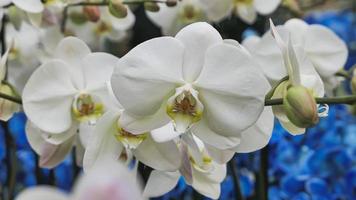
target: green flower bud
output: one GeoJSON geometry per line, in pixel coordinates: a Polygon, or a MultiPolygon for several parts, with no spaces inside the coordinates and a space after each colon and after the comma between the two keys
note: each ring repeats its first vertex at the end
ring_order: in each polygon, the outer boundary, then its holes
{"type": "Polygon", "coordinates": [[[177,0],[167,0],[166,3],[167,6],[169,7],[173,7],[177,5],[177,0]]]}
{"type": "Polygon", "coordinates": [[[295,125],[301,128],[307,128],[316,125],[319,121],[318,111],[317,106],[315,99],[310,91],[306,88],[302,86],[291,86],[287,91],[286,95],[284,97],[283,102],[283,106],[287,116],[290,121],[295,125]]]}
{"type": "Polygon", "coordinates": [[[75,12],[71,12],[69,15],[70,20],[75,24],[77,25],[81,25],[87,22],[87,18],[82,12],[78,12],[74,11],[75,12]]]}
{"type": "Polygon", "coordinates": [[[124,18],[128,15],[128,11],[126,6],[122,3],[122,0],[110,0],[109,3],[109,12],[114,16],[118,18],[124,18]]]}
{"type": "Polygon", "coordinates": [[[158,12],[160,9],[159,5],[155,2],[145,2],[144,5],[145,10],[153,12],[158,12]]]}

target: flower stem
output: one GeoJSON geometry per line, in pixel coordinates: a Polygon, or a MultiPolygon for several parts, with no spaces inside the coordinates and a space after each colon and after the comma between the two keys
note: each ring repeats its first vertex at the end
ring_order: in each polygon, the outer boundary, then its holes
{"type": "Polygon", "coordinates": [[[244,198],[242,194],[239,180],[237,168],[234,157],[233,160],[232,158],[228,164],[229,168],[230,169],[233,180],[234,185],[234,189],[236,193],[236,199],[239,200],[244,200],[244,198]]]}
{"type": "Polygon", "coordinates": [[[267,200],[268,198],[268,187],[269,183],[268,178],[268,156],[269,152],[268,150],[268,146],[267,146],[263,148],[260,153],[260,168],[258,176],[258,195],[260,200],[267,200]]]}
{"type": "MultiPolygon", "coordinates": [[[[356,95],[350,95],[350,96],[332,97],[319,98],[315,98],[317,103],[320,104],[346,104],[351,105],[356,103],[356,95]]],[[[265,106],[269,106],[282,105],[283,103],[283,99],[281,98],[277,98],[279,99],[266,99],[265,102],[265,106]]]]}

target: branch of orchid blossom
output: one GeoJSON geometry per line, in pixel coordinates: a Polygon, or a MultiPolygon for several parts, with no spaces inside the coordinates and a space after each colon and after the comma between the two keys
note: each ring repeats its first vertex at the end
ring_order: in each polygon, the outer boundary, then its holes
{"type": "MultiPolygon", "coordinates": [[[[103,2],[82,2],[74,4],[69,4],[64,7],[62,14],[63,17],[61,25],[61,32],[64,33],[66,28],[66,23],[68,16],[68,10],[70,7],[85,6],[108,6],[109,4],[110,3],[106,0],[101,1],[103,2]]],[[[121,2],[126,5],[133,4],[139,4],[147,2],[160,3],[166,3],[166,1],[164,0],[135,0],[125,1],[125,0],[121,2]]]]}
{"type": "Polygon", "coordinates": [[[7,199],[12,199],[14,198],[14,194],[16,182],[16,175],[17,163],[16,150],[16,146],[13,137],[11,136],[9,131],[7,127],[7,124],[8,123],[4,122],[2,123],[3,127],[6,127],[5,132],[5,140],[7,152],[6,151],[6,156],[7,162],[6,160],[7,173],[8,175],[6,183],[7,187],[7,199]]]}
{"type": "MultiPolygon", "coordinates": [[[[319,104],[346,104],[351,105],[356,103],[356,95],[352,95],[348,96],[333,97],[315,98],[316,102],[319,104]]],[[[283,100],[282,98],[278,98],[276,99],[266,99],[265,102],[265,106],[270,106],[281,105],[283,104],[283,100]]]]}
{"type": "Polygon", "coordinates": [[[0,98],[2,98],[13,102],[18,104],[22,104],[22,99],[20,98],[11,96],[0,92],[0,98]]]}
{"type": "Polygon", "coordinates": [[[229,168],[231,172],[232,177],[234,185],[234,189],[236,193],[236,199],[239,200],[244,200],[244,197],[242,193],[239,179],[238,174],[237,168],[234,157],[233,157],[228,164],[229,168]]]}
{"type": "Polygon", "coordinates": [[[347,71],[343,69],[339,71],[334,75],[336,76],[343,77],[347,79],[351,79],[352,77],[351,72],[347,71]]]}

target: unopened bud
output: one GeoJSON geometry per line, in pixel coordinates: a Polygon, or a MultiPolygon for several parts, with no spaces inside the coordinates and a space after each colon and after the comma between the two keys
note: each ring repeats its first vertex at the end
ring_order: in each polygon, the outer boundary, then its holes
{"type": "Polygon", "coordinates": [[[353,94],[356,94],[356,73],[351,80],[351,87],[353,94]]]}
{"type": "Polygon", "coordinates": [[[100,10],[98,6],[84,6],[83,8],[83,12],[89,21],[94,22],[96,22],[100,20],[100,10]]]}
{"type": "Polygon", "coordinates": [[[118,18],[124,18],[128,15],[128,11],[126,6],[122,3],[122,0],[110,0],[109,3],[109,10],[112,15],[118,18]]]}
{"type": "Polygon", "coordinates": [[[177,5],[177,0],[167,0],[166,3],[167,6],[169,7],[173,7],[177,5]]]}
{"type": "Polygon", "coordinates": [[[290,121],[295,125],[301,128],[307,128],[316,125],[319,121],[318,111],[316,101],[311,92],[306,88],[302,86],[293,86],[288,89],[286,94],[283,100],[283,105],[287,116],[290,121]]]}
{"type": "Polygon", "coordinates": [[[159,5],[155,2],[145,2],[144,5],[145,10],[152,12],[158,12],[160,9],[159,5]]]}
{"type": "Polygon", "coordinates": [[[78,12],[74,11],[76,12],[71,12],[69,15],[70,20],[71,20],[74,24],[79,25],[83,24],[88,21],[87,20],[86,16],[83,13],[79,12],[78,12]]]}

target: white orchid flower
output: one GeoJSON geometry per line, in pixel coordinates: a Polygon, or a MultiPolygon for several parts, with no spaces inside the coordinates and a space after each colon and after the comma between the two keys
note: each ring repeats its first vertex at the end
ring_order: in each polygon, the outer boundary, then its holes
{"type": "Polygon", "coordinates": [[[38,13],[42,12],[44,8],[43,4],[41,0],[0,0],[0,7],[2,7],[8,5],[12,3],[17,7],[24,11],[31,13],[38,13]]]}
{"type": "MultiPolygon", "coordinates": [[[[14,88],[10,85],[4,82],[6,76],[7,70],[6,66],[9,54],[11,49],[13,45],[13,41],[8,48],[2,56],[1,55],[0,62],[0,82],[1,80],[0,87],[0,92],[7,95],[12,96],[18,96],[18,95],[14,88]]],[[[1,104],[0,111],[0,120],[4,121],[8,121],[13,115],[14,113],[19,111],[20,110],[20,106],[18,104],[8,100],[1,98],[0,99],[0,106],[1,104]]]]}
{"type": "MultiPolygon", "coordinates": [[[[319,75],[314,68],[313,65],[307,57],[304,51],[301,47],[297,45],[293,46],[291,39],[289,35],[288,31],[282,32],[284,30],[282,29],[277,30],[274,26],[272,20],[270,20],[271,26],[271,32],[277,44],[280,49],[283,60],[283,69],[287,72],[284,76],[289,75],[289,80],[281,83],[275,90],[273,94],[272,98],[283,98],[286,94],[286,92],[289,86],[303,86],[311,91],[312,95],[315,97],[324,97],[324,86],[322,81],[319,75]],[[284,33],[285,39],[284,41],[280,34],[280,33],[284,33]]],[[[273,106],[273,110],[275,115],[279,120],[284,128],[293,134],[301,134],[305,132],[305,128],[301,128],[295,125],[288,119],[286,115],[286,111],[280,106],[273,106]]]]}
{"type": "Polygon", "coordinates": [[[102,160],[102,163],[90,172],[82,175],[75,184],[73,191],[69,194],[54,187],[48,186],[38,186],[27,189],[21,192],[14,200],[88,200],[107,200],[111,199],[130,200],[134,199],[137,200],[143,200],[141,187],[136,180],[136,177],[123,166],[119,163],[115,163],[109,160],[102,160]]]}
{"type": "Polygon", "coordinates": [[[226,15],[217,16],[213,15],[215,7],[209,5],[214,4],[220,4],[220,1],[212,0],[183,0],[185,1],[178,2],[176,6],[170,7],[164,4],[160,4],[160,9],[158,12],[154,12],[146,11],[147,15],[152,21],[154,23],[161,28],[164,35],[168,35],[173,36],[181,29],[185,26],[195,22],[204,21],[215,22],[221,20],[226,15]]]}
{"type": "MultiPolygon", "coordinates": [[[[304,21],[297,19],[290,19],[282,26],[277,26],[277,29],[284,41],[289,33],[290,34],[292,46],[299,46],[305,53],[307,57],[311,62],[319,74],[326,83],[333,82],[333,75],[337,72],[342,69],[347,59],[348,50],[345,44],[337,35],[327,28],[321,25],[307,25],[304,21]]],[[[269,32],[266,32],[261,39],[255,37],[246,39],[243,43],[260,64],[267,77],[273,82],[276,82],[285,76],[286,72],[284,66],[282,56],[278,47],[269,32]]]]}
{"type": "Polygon", "coordinates": [[[22,25],[18,31],[12,24],[8,24],[6,28],[6,35],[10,35],[12,37],[6,37],[7,45],[10,45],[14,39],[14,44],[10,50],[8,58],[8,81],[13,84],[16,89],[21,93],[29,77],[32,73],[39,65],[39,61],[37,56],[38,52],[39,38],[39,33],[37,29],[30,25],[26,23],[22,23],[22,25]]]}
{"type": "Polygon", "coordinates": [[[132,156],[139,161],[155,169],[167,171],[174,171],[178,169],[180,165],[180,159],[176,159],[180,157],[180,152],[175,142],[171,141],[160,143],[155,142],[149,133],[139,134],[141,135],[134,135],[121,127],[119,120],[122,110],[121,106],[116,101],[116,106],[111,107],[110,111],[104,114],[102,118],[97,123],[93,133],[89,140],[84,157],[83,166],[85,171],[91,170],[96,165],[100,164],[102,159],[120,160],[129,164],[132,156]]]}
{"type": "MultiPolygon", "coordinates": [[[[268,82],[255,65],[251,57],[242,49],[223,41],[219,33],[209,24],[201,22],[190,25],[181,30],[175,37],[164,37],[152,39],[137,46],[127,54],[118,62],[111,80],[111,85],[116,96],[125,109],[120,119],[122,126],[128,131],[134,134],[138,134],[161,127],[173,120],[175,128],[180,135],[190,129],[204,142],[219,148],[227,148],[236,146],[239,142],[238,134],[255,124],[264,107],[264,97],[269,88],[268,82]]],[[[173,134],[163,134],[157,141],[168,141],[178,136],[173,134]]]]}
{"type": "MultiPolygon", "coordinates": [[[[149,197],[155,197],[163,195],[175,187],[181,175],[184,177],[186,183],[191,186],[200,193],[210,198],[217,199],[220,195],[220,185],[226,175],[226,165],[215,162],[208,152],[208,151],[203,142],[196,137],[190,134],[187,134],[177,141],[182,153],[182,164],[179,170],[175,172],[166,172],[155,170],[151,173],[145,188],[144,191],[144,196],[149,197]]],[[[171,131],[174,131],[172,127],[171,131]]]]}
{"type": "Polygon", "coordinates": [[[220,19],[224,17],[229,16],[232,14],[236,14],[241,20],[248,24],[253,24],[257,18],[257,14],[266,15],[270,14],[277,9],[281,2],[281,0],[221,0],[217,1],[207,0],[202,0],[206,5],[210,11],[207,16],[220,19]]]}
{"type": "MultiPolygon", "coordinates": [[[[85,43],[78,39],[73,37],[69,37],[62,40],[56,48],[55,59],[43,64],[33,73],[25,86],[23,93],[23,106],[26,114],[35,127],[39,129],[40,133],[46,133],[48,139],[55,140],[54,144],[58,145],[69,141],[75,134],[80,125],[86,124],[93,125],[100,116],[105,112],[106,108],[110,106],[107,89],[105,82],[109,80],[114,66],[118,59],[110,54],[100,53],[91,53],[85,43]]],[[[43,135],[38,133],[39,131],[33,131],[29,133],[43,135]]],[[[89,134],[81,130],[79,134],[89,134]]],[[[68,148],[72,147],[70,144],[68,148]]]]}
{"type": "MultiPolygon", "coordinates": [[[[94,48],[101,48],[105,40],[109,39],[113,41],[122,41],[127,35],[127,31],[133,26],[135,21],[135,17],[131,10],[126,5],[128,13],[126,17],[120,19],[115,17],[110,13],[108,8],[104,6],[99,8],[100,12],[100,17],[99,21],[95,22],[86,21],[79,24],[74,23],[73,21],[69,21],[67,28],[68,31],[73,33],[78,37],[83,39],[86,43],[91,45],[94,48]]],[[[82,10],[75,9],[71,9],[71,13],[72,12],[82,13],[82,10]]]]}

